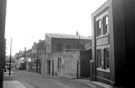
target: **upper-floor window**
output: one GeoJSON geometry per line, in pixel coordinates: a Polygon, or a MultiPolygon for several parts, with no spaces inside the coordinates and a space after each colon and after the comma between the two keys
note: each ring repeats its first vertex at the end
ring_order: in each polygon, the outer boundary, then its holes
{"type": "Polygon", "coordinates": [[[57,51],[62,51],[62,46],[63,48],[62,44],[57,44],[57,51]]]}
{"type": "Polygon", "coordinates": [[[108,21],[108,16],[104,16],[106,17],[103,17],[103,34],[105,34],[109,32],[109,28],[108,21]]]}
{"type": "Polygon", "coordinates": [[[71,45],[66,45],[66,49],[71,49],[71,45]]]}
{"type": "Polygon", "coordinates": [[[96,22],[96,37],[98,37],[102,35],[104,35],[108,33],[109,33],[109,24],[108,15],[105,15],[105,16],[101,18],[97,21],[96,22]]]}
{"type": "Polygon", "coordinates": [[[98,20],[97,23],[97,29],[96,27],[97,31],[96,29],[96,35],[97,37],[101,35],[101,29],[102,27],[101,20],[98,20]]]}

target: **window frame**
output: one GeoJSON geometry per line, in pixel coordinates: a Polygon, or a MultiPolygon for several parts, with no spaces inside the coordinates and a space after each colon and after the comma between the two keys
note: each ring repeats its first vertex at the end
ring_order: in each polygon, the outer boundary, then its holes
{"type": "Polygon", "coordinates": [[[102,35],[102,20],[100,19],[96,21],[96,37],[98,37],[102,35]]]}
{"type": "Polygon", "coordinates": [[[102,68],[102,60],[103,62],[102,55],[102,50],[101,49],[97,49],[97,51],[95,52],[97,52],[96,56],[97,60],[97,68],[102,68]],[[100,54],[99,56],[99,52],[100,50],[100,54]]]}
{"type": "Polygon", "coordinates": [[[96,69],[102,71],[106,72],[110,72],[110,49],[109,47],[104,47],[106,48],[103,48],[99,49],[99,47],[96,51],[96,55],[97,65],[96,69]],[[106,57],[106,52],[105,54],[106,51],[104,50],[109,50],[108,54],[109,54],[107,59],[106,57]],[[99,59],[98,55],[98,51],[100,50],[100,55],[101,54],[99,59]],[[108,68],[107,65],[107,60],[109,60],[108,62],[109,66],[108,68]]]}
{"type": "Polygon", "coordinates": [[[109,19],[108,15],[106,15],[102,18],[103,20],[103,35],[110,33],[109,32],[109,19]]]}

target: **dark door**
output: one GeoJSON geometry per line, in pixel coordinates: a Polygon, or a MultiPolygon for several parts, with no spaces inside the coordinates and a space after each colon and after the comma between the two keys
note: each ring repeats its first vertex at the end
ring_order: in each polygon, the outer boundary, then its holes
{"type": "Polygon", "coordinates": [[[54,60],[52,60],[52,75],[54,75],[54,60]]]}
{"type": "Polygon", "coordinates": [[[49,59],[47,62],[48,66],[48,74],[52,73],[51,72],[51,67],[50,69],[51,65],[50,67],[51,64],[49,59]]]}

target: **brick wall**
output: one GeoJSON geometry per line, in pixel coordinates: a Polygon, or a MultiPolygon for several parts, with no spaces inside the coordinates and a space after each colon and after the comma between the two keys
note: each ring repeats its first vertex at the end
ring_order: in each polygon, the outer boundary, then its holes
{"type": "Polygon", "coordinates": [[[5,38],[4,40],[5,32],[5,23],[6,9],[6,0],[0,0],[0,88],[3,88],[3,64],[4,66],[3,62],[4,64],[4,60],[5,54],[4,56],[5,52],[5,38]]]}

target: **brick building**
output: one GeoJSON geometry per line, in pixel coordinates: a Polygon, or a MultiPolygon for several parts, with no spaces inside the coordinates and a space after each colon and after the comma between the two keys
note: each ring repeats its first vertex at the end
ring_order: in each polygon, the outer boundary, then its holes
{"type": "Polygon", "coordinates": [[[36,68],[37,72],[41,73],[41,59],[43,54],[45,54],[45,40],[39,40],[39,42],[37,44],[37,65],[36,66],[37,70],[36,68]]]}
{"type": "Polygon", "coordinates": [[[92,54],[94,62],[94,76],[93,74],[94,80],[95,80],[107,83],[114,86],[121,86],[125,87],[132,86],[133,84],[134,77],[133,66],[133,58],[135,51],[135,39],[133,38],[135,33],[135,13],[134,15],[135,11],[134,5],[135,7],[135,1],[133,0],[109,0],[105,3],[98,9],[92,14],[93,30],[93,35],[92,46],[93,46],[92,50],[93,54],[92,54]]]}
{"type": "Polygon", "coordinates": [[[5,50],[5,25],[6,11],[6,4],[7,0],[0,0],[0,88],[3,88],[3,70],[4,64],[5,50]]]}
{"type": "Polygon", "coordinates": [[[91,39],[89,38],[77,35],[59,34],[55,34],[47,33],[45,37],[46,38],[45,45],[46,49],[45,47],[46,52],[44,57],[42,59],[42,74],[46,74],[53,75],[61,76],[71,78],[76,78],[82,76],[89,76],[89,68],[89,62],[91,58],[83,57],[82,53],[85,49],[86,47],[91,46],[91,39]],[[81,65],[82,63],[80,62],[84,61],[85,65],[81,65]],[[85,72],[83,73],[81,73],[81,71],[83,68],[85,72]],[[85,68],[80,67],[82,66],[85,67],[85,68]],[[88,68],[87,70],[86,68],[88,68]]]}
{"type": "Polygon", "coordinates": [[[45,52],[45,47],[44,49],[45,45],[44,46],[45,41],[43,40],[39,40],[39,42],[38,43],[34,43],[31,49],[27,50],[26,53],[27,68],[27,71],[32,71],[36,72],[41,73],[41,57],[45,52]]]}

